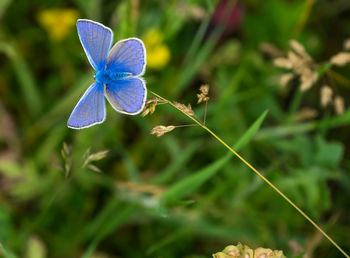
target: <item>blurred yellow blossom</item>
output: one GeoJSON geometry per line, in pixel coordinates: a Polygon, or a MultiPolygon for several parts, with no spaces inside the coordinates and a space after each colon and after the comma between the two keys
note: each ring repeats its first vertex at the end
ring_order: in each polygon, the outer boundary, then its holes
{"type": "Polygon", "coordinates": [[[147,51],[147,63],[148,67],[155,69],[160,69],[162,68],[169,62],[170,58],[170,51],[167,45],[163,43],[163,36],[161,32],[157,30],[153,29],[146,34],[146,35],[143,40],[147,51]]]}
{"type": "Polygon", "coordinates": [[[78,11],[74,9],[66,8],[58,9],[57,7],[53,9],[47,9],[43,10],[38,13],[37,18],[42,27],[46,29],[50,37],[54,41],[60,41],[66,37],[72,28],[75,24],[79,15],[78,11]]]}

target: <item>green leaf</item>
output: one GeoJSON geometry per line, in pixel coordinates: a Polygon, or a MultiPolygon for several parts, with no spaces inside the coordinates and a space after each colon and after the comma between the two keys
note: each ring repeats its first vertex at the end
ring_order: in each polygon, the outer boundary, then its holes
{"type": "Polygon", "coordinates": [[[315,163],[322,167],[335,168],[336,168],[339,163],[340,162],[343,155],[344,149],[342,144],[335,142],[326,142],[323,138],[319,137],[317,137],[316,145],[316,149],[314,155],[315,163]]]}
{"type": "Polygon", "coordinates": [[[181,169],[194,154],[198,148],[199,146],[199,142],[193,142],[188,145],[184,150],[180,151],[176,157],[169,165],[169,166],[164,169],[161,174],[158,175],[153,181],[153,183],[158,184],[163,184],[171,180],[175,173],[181,169]]]}
{"type": "Polygon", "coordinates": [[[2,257],[9,258],[16,258],[16,256],[9,251],[5,249],[5,248],[2,244],[1,242],[0,244],[0,254],[4,256],[2,257]]]}
{"type": "Polygon", "coordinates": [[[189,228],[183,227],[164,237],[149,247],[146,253],[149,255],[162,248],[170,244],[175,242],[184,237],[190,232],[189,228]]]}
{"type": "Polygon", "coordinates": [[[112,215],[109,219],[105,220],[97,234],[91,242],[86,251],[83,255],[82,257],[85,258],[91,257],[94,251],[97,247],[100,241],[113,231],[117,229],[120,225],[124,223],[137,211],[138,207],[135,205],[130,205],[125,207],[124,208],[124,209],[117,211],[116,210],[113,214],[109,214],[112,215]]]}
{"type": "MultiPolygon", "coordinates": [[[[165,191],[161,197],[160,202],[162,204],[176,201],[194,192],[203,184],[212,177],[229,161],[232,156],[232,152],[228,152],[227,154],[220,159],[195,173],[190,175],[173,185],[166,191],[165,191]]],[[[252,138],[259,129],[266,116],[267,112],[268,111],[264,111],[262,115],[254,122],[246,132],[238,141],[234,146],[236,150],[237,150],[246,145],[252,138]]]]}
{"type": "Polygon", "coordinates": [[[18,51],[8,43],[0,43],[0,52],[4,53],[11,59],[13,67],[19,82],[20,87],[28,109],[32,114],[38,114],[42,109],[42,103],[40,95],[32,72],[31,72],[30,68],[25,61],[20,55],[18,51]]]}
{"type": "Polygon", "coordinates": [[[265,118],[268,112],[268,110],[265,110],[261,116],[255,121],[245,133],[238,141],[234,146],[234,149],[237,151],[242,147],[246,145],[253,137],[256,134],[265,118]]]}
{"type": "Polygon", "coordinates": [[[224,157],[215,162],[208,166],[202,169],[195,174],[188,176],[177,183],[173,185],[166,191],[165,191],[161,197],[161,202],[172,202],[180,199],[184,197],[198,189],[201,185],[214,175],[215,175],[217,171],[225,165],[228,160],[229,160],[230,156],[224,156],[224,157]]]}

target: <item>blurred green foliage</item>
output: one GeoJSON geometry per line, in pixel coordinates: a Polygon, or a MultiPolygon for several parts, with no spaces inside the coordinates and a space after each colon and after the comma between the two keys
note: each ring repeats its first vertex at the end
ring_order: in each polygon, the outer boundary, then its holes
{"type": "MultiPolygon", "coordinates": [[[[298,80],[281,90],[275,78],[282,72],[273,66],[270,58],[261,49],[264,42],[284,52],[288,49],[288,41],[295,36],[316,60],[321,61],[340,51],[350,31],[350,4],[347,0],[327,1],[250,0],[242,1],[175,1],[123,1],[81,0],[23,1],[1,0],[0,7],[0,251],[5,257],[208,257],[230,244],[240,242],[255,248],[262,246],[282,250],[288,258],[305,252],[316,257],[337,257],[341,254],[285,201],[221,145],[198,127],[179,128],[159,139],[149,134],[152,127],[161,124],[183,124],[191,121],[167,105],[158,106],[154,115],[132,117],[116,113],[109,105],[105,124],[78,131],[67,129],[66,122],[79,97],[93,80],[93,73],[85,56],[73,24],[64,25],[62,15],[55,17],[52,27],[44,27],[39,14],[58,7],[78,11],[79,17],[97,20],[114,29],[115,41],[129,36],[144,38],[150,30],[156,30],[171,53],[171,60],[161,69],[147,69],[145,76],[148,88],[163,96],[186,104],[191,103],[197,115],[203,118],[205,105],[195,105],[199,86],[204,83],[211,85],[206,124],[240,153],[327,231],[343,249],[350,253],[350,184],[349,139],[350,109],[338,116],[330,109],[319,107],[321,81],[302,95],[298,93],[298,80]],[[304,106],[317,110],[317,117],[301,120],[295,119],[304,106]],[[49,33],[60,26],[67,26],[67,32],[61,40],[54,40],[49,33]]],[[[336,92],[347,101],[349,95],[348,67],[334,69],[343,79],[335,84],[336,92]]]]}

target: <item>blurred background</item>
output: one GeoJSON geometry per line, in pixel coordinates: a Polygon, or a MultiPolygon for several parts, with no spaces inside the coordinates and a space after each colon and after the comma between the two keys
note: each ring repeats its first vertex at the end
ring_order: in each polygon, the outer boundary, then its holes
{"type": "Polygon", "coordinates": [[[287,257],[341,257],[340,252],[282,198],[218,142],[199,127],[178,128],[159,138],[149,133],[157,125],[191,124],[191,120],[167,104],[158,106],[154,114],[131,116],[116,113],[107,103],[107,119],[103,124],[82,130],[68,129],[66,125],[68,117],[82,94],[93,81],[93,71],[80,44],[75,25],[78,18],[92,19],[113,28],[115,41],[129,37],[140,37],[146,45],[148,63],[145,76],[148,88],[169,99],[191,105],[197,116],[203,119],[206,104],[196,104],[200,86],[207,83],[210,87],[206,120],[208,126],[231,146],[235,145],[256,120],[261,127],[240,145],[239,152],[328,232],[345,251],[350,252],[350,190],[349,131],[350,61],[350,2],[346,0],[271,0],[267,1],[191,0],[110,1],[104,0],[74,0],[28,1],[0,0],[0,251],[4,257],[208,257],[230,244],[244,243],[253,248],[264,247],[282,250],[287,257]],[[261,115],[268,109],[267,117],[261,115]]]}

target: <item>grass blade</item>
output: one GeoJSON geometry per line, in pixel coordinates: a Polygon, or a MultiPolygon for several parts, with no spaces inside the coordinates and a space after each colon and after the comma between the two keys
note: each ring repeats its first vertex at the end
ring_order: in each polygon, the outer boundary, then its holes
{"type": "MultiPolygon", "coordinates": [[[[218,172],[233,156],[231,152],[228,152],[227,154],[215,162],[200,170],[195,174],[188,176],[172,186],[166,191],[162,195],[160,200],[162,204],[176,201],[194,192],[204,183],[218,172]]],[[[265,118],[267,114],[267,111],[264,111],[260,116],[250,127],[246,132],[238,141],[233,147],[237,150],[241,148],[247,144],[253,137],[259,129],[265,118]]]]}
{"type": "Polygon", "coordinates": [[[4,53],[11,59],[13,67],[19,82],[23,96],[27,105],[28,109],[32,115],[38,114],[42,109],[42,104],[40,95],[38,90],[32,73],[29,67],[25,61],[11,45],[6,43],[0,43],[0,52],[4,53]]]}

